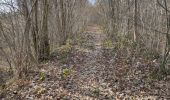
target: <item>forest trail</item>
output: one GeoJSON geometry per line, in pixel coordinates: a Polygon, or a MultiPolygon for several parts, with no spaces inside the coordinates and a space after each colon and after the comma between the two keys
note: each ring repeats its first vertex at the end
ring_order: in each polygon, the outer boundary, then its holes
{"type": "Polygon", "coordinates": [[[170,27],[167,27],[170,20],[166,18],[170,13],[170,0],[98,0],[0,0],[0,100],[170,100],[170,62],[169,43],[168,31],[170,27]]]}
{"type": "MultiPolygon", "coordinates": [[[[102,41],[104,40],[105,36],[105,35],[102,31],[99,26],[91,26],[87,28],[88,30],[84,33],[86,33],[90,36],[89,37],[91,36],[92,38],[87,41],[88,42],[87,44],[91,43],[94,46],[92,51],[91,49],[90,51],[87,55],[85,60],[84,61],[82,68],[81,66],[81,71],[80,71],[82,75],[80,76],[90,79],[92,79],[98,76],[99,78],[99,72],[97,75],[97,73],[99,69],[98,67],[101,66],[103,66],[99,63],[102,57],[102,41]],[[92,78],[89,78],[90,77],[92,78]]],[[[97,80],[99,80],[98,78],[97,80]]]]}
{"type": "Polygon", "coordinates": [[[101,26],[93,25],[87,27],[87,31],[84,33],[89,35],[87,36],[92,38],[88,39],[87,44],[90,44],[94,46],[92,50],[89,50],[89,51],[84,59],[83,63],[81,63],[81,66],[79,66],[77,73],[78,78],[77,76],[78,81],[77,81],[79,85],[79,94],[84,95],[80,97],[86,96],[85,97],[85,99],[94,99],[95,97],[95,95],[100,95],[102,94],[94,93],[95,91],[98,92],[102,89],[103,93],[107,94],[111,94],[105,92],[111,92],[103,89],[102,84],[105,87],[108,85],[103,83],[104,80],[103,77],[100,77],[103,75],[103,71],[105,67],[105,65],[106,64],[102,63],[103,58],[102,49],[102,44],[104,40],[106,37],[101,28],[99,27],[101,26]]]}
{"type": "Polygon", "coordinates": [[[103,82],[104,80],[103,75],[105,71],[104,71],[106,66],[103,62],[102,45],[103,41],[106,37],[99,25],[91,25],[87,27],[87,29],[83,34],[87,41],[83,44],[86,46],[74,47],[76,49],[75,54],[73,54],[70,60],[67,64],[60,64],[58,60],[56,59],[47,62],[47,63],[40,65],[38,70],[32,73],[30,73],[30,80],[26,84],[24,88],[18,90],[17,95],[13,94],[13,90],[8,91],[8,94],[10,94],[8,98],[11,98],[18,99],[18,97],[23,98],[21,97],[26,97],[26,99],[33,100],[38,100],[36,99],[43,100],[75,100],[96,100],[100,99],[105,100],[110,96],[109,98],[112,98],[113,94],[108,87],[108,85],[103,82]],[[67,68],[71,70],[73,72],[67,78],[63,78],[63,69],[64,69],[67,68]]]}
{"type": "MultiPolygon", "coordinates": [[[[104,50],[103,45],[104,40],[107,39],[106,35],[99,26],[95,25],[89,25],[84,33],[82,33],[83,37],[86,40],[84,44],[80,46],[74,46],[74,50],[71,55],[70,59],[65,64],[61,64],[58,59],[54,59],[40,65],[39,64],[39,69],[36,70],[29,75],[30,80],[20,80],[13,86],[8,88],[12,88],[11,90],[4,92],[9,95],[6,97],[9,99],[19,100],[25,98],[29,100],[124,100],[124,98],[129,98],[126,100],[142,100],[139,95],[145,95],[142,97],[147,97],[144,100],[156,100],[157,96],[147,96],[154,93],[160,89],[155,89],[155,91],[150,92],[149,85],[144,83],[143,82],[145,74],[135,74],[135,76],[129,76],[134,74],[133,72],[141,71],[134,67],[128,65],[122,64],[122,58],[116,58],[116,52],[104,50]],[[136,97],[139,99],[128,99],[136,97]],[[132,71],[129,70],[131,67],[132,71]],[[65,69],[69,69],[67,70],[64,72],[65,69]],[[65,75],[68,77],[63,77],[65,75]],[[15,85],[19,83],[19,85],[15,85]]],[[[169,92],[164,92],[167,93],[169,92]]]]}

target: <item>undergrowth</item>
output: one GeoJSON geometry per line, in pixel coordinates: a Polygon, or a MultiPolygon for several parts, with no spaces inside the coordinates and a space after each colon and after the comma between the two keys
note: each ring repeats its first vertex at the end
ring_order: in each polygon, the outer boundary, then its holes
{"type": "MultiPolygon", "coordinates": [[[[161,57],[159,53],[157,51],[147,48],[144,44],[140,43],[133,42],[133,41],[128,39],[127,37],[123,36],[117,36],[117,41],[111,40],[113,39],[108,38],[105,40],[104,40],[102,45],[104,53],[103,55],[105,55],[107,57],[111,57],[111,55],[114,56],[116,54],[120,55],[118,56],[123,58],[126,60],[122,60],[122,63],[129,64],[134,64],[140,61],[141,61],[146,64],[148,63],[148,62],[152,63],[152,65],[147,67],[150,67],[150,73],[149,75],[150,79],[157,80],[163,79],[163,77],[166,77],[169,73],[170,75],[170,70],[166,69],[166,73],[161,73],[160,69],[161,65],[160,63],[161,57]],[[158,65],[153,64],[155,63],[158,65]],[[157,62],[153,62],[154,61],[155,61],[157,62]],[[123,62],[124,61],[126,62],[123,62]]],[[[146,67],[148,66],[147,65],[144,66],[146,67]]]]}

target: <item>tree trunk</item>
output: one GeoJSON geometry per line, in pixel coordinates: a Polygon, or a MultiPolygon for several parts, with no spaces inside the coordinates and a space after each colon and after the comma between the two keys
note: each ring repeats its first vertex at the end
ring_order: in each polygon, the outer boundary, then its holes
{"type": "Polygon", "coordinates": [[[50,48],[48,34],[48,0],[43,0],[43,7],[44,5],[43,14],[43,19],[41,33],[41,34],[40,38],[41,36],[40,40],[39,55],[38,59],[39,61],[40,62],[48,59],[50,52],[50,48]]]}
{"type": "Polygon", "coordinates": [[[137,42],[137,2],[138,4],[137,0],[135,0],[135,6],[134,10],[135,8],[134,19],[134,42],[137,42]]]}

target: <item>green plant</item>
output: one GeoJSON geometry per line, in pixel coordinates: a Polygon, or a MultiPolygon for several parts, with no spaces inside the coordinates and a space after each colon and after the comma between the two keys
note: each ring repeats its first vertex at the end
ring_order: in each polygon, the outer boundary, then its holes
{"type": "Polygon", "coordinates": [[[97,97],[99,97],[100,93],[100,89],[97,87],[93,89],[93,95],[97,97]]]}
{"type": "Polygon", "coordinates": [[[70,76],[72,72],[71,69],[66,68],[64,69],[63,70],[62,74],[63,78],[66,78],[70,76]]]}
{"type": "Polygon", "coordinates": [[[114,47],[113,42],[112,41],[108,39],[109,40],[105,40],[103,43],[103,47],[106,49],[113,49],[114,47]]]}
{"type": "Polygon", "coordinates": [[[134,48],[135,47],[135,43],[131,40],[130,41],[127,37],[126,39],[126,36],[122,36],[122,35],[118,37],[117,46],[118,44],[118,49],[123,49],[127,47],[131,47],[134,48]]]}
{"type": "Polygon", "coordinates": [[[74,45],[74,40],[70,39],[67,39],[66,44],[67,45],[74,45]]]}
{"type": "Polygon", "coordinates": [[[42,87],[38,86],[36,86],[34,92],[34,93],[38,95],[42,94],[46,92],[46,89],[42,87]]]}
{"type": "Polygon", "coordinates": [[[46,77],[44,72],[41,72],[40,75],[39,81],[40,79],[40,81],[44,81],[46,77]]]}

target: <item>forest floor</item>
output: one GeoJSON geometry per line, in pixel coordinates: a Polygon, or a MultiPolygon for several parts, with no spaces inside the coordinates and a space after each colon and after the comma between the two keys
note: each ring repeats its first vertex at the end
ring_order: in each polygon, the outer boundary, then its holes
{"type": "Polygon", "coordinates": [[[29,73],[28,79],[24,79],[18,80],[12,79],[5,84],[10,84],[0,93],[0,98],[4,100],[170,100],[170,77],[168,76],[162,80],[153,80],[149,78],[150,66],[152,66],[151,61],[145,61],[140,59],[136,59],[136,60],[133,64],[125,63],[126,62],[123,56],[118,52],[111,52],[113,51],[103,49],[103,41],[107,38],[99,26],[95,25],[91,25],[93,26],[88,26],[87,30],[82,35],[87,40],[83,45],[79,46],[75,45],[74,50],[69,56],[69,60],[66,62],[60,61],[54,58],[47,62],[43,64],[39,65],[39,69],[29,73]]]}

